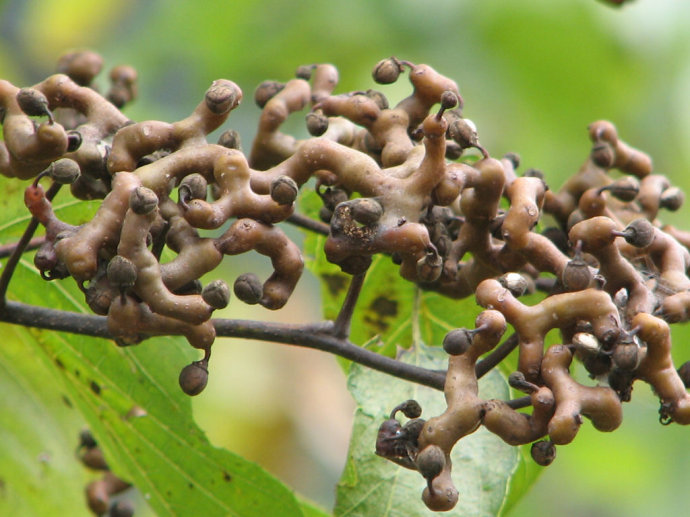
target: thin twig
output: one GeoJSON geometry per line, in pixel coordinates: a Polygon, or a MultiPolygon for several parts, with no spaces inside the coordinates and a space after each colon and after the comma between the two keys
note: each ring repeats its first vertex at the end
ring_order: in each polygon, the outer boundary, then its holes
{"type": "MultiPolygon", "coordinates": [[[[302,325],[295,325],[247,320],[213,319],[218,336],[264,340],[316,349],[335,354],[363,365],[391,375],[437,389],[442,391],[445,380],[445,376],[436,372],[401,362],[360,347],[346,340],[336,338],[329,334],[332,330],[332,322],[302,325]]],[[[31,327],[68,332],[97,337],[112,338],[108,330],[106,317],[83,314],[34,306],[8,300],[0,315],[0,321],[31,327]]]]}
{"type": "Polygon", "coordinates": [[[331,227],[327,224],[298,213],[295,213],[287,218],[287,221],[295,225],[315,232],[324,235],[328,235],[331,227]]]}
{"type": "MultiPolygon", "coordinates": [[[[30,251],[39,248],[45,241],[45,236],[33,237],[25,247],[24,251],[30,251]]],[[[19,242],[2,245],[0,245],[0,258],[4,258],[10,256],[14,251],[17,247],[19,243],[19,242]]]]}
{"type": "Polygon", "coordinates": [[[356,304],[358,298],[362,288],[366,274],[366,272],[362,272],[354,275],[351,280],[346,297],[334,324],[333,335],[338,338],[345,339],[349,338],[351,322],[356,304]]]}
{"type": "Polygon", "coordinates": [[[504,359],[515,349],[519,342],[518,335],[514,333],[482,360],[475,364],[475,372],[478,379],[482,377],[500,363],[504,359]]]}

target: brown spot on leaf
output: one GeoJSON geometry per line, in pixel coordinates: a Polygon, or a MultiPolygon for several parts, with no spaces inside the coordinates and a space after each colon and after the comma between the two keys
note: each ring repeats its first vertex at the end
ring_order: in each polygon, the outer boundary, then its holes
{"type": "Polygon", "coordinates": [[[61,397],[63,402],[68,408],[72,408],[73,406],[70,400],[67,396],[63,394],[61,397]]]}
{"type": "Polygon", "coordinates": [[[338,274],[330,274],[322,273],[321,278],[325,283],[327,287],[330,294],[335,297],[347,288],[347,279],[344,275],[338,274]]]}
{"type": "Polygon", "coordinates": [[[65,367],[63,362],[58,358],[56,358],[55,361],[56,365],[61,369],[64,369],[65,367]]]}
{"type": "Polygon", "coordinates": [[[91,381],[90,386],[91,390],[97,395],[100,395],[101,391],[101,387],[94,381],[91,381]]]}
{"type": "Polygon", "coordinates": [[[365,321],[376,329],[379,333],[383,333],[390,327],[390,320],[394,319],[398,313],[398,302],[382,296],[378,296],[369,304],[367,312],[364,318],[365,321]]]}
{"type": "Polygon", "coordinates": [[[224,481],[229,482],[232,480],[232,476],[226,471],[223,472],[223,477],[224,481]]]}

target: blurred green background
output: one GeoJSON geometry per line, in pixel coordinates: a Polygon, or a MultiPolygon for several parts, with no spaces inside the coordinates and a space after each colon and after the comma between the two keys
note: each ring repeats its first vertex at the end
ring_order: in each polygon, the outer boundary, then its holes
{"type": "MultiPolygon", "coordinates": [[[[656,171],[669,175],[677,186],[688,189],[690,156],[690,4],[681,0],[637,0],[617,9],[595,0],[454,1],[367,0],[290,2],[278,0],[184,2],[113,0],[0,1],[0,77],[24,86],[40,80],[51,71],[58,56],[70,48],[87,47],[102,53],[107,67],[122,63],[132,64],[140,73],[140,98],[125,111],[133,120],[159,119],[172,122],[189,114],[214,78],[234,79],[245,91],[245,101],[225,125],[240,130],[245,149],[249,147],[260,110],[250,100],[255,85],[266,79],[287,80],[301,63],[332,62],[341,70],[339,92],[374,87],[369,71],[378,60],[391,55],[428,64],[457,81],[465,101],[465,115],[476,122],[483,145],[496,157],[512,150],[522,155],[522,168],[542,168],[551,187],[556,188],[585,161],[589,148],[586,125],[602,117],[614,121],[623,139],[653,155],[656,171]]],[[[210,388],[196,401],[195,412],[212,442],[256,460],[299,491],[329,507],[344,460],[353,405],[345,389],[344,378],[334,360],[322,354],[266,344],[231,341],[215,348],[210,388]]],[[[616,516],[681,515],[687,511],[690,456],[690,429],[658,425],[658,401],[644,386],[637,386],[621,429],[605,436],[585,425],[574,443],[558,450],[558,457],[510,515],[616,516]]],[[[307,280],[286,310],[277,314],[250,313],[238,305],[226,316],[306,321],[320,318],[315,280],[307,280]]],[[[408,84],[404,78],[396,85],[382,88],[393,102],[407,94],[408,84]]],[[[688,228],[687,211],[664,215],[664,220],[688,228]]],[[[674,343],[686,344],[687,328],[674,328],[674,343]]],[[[690,358],[690,352],[676,345],[677,364],[690,358]]],[[[250,267],[252,258],[233,262],[233,268],[250,267]]],[[[306,134],[299,119],[294,130],[306,134]]]]}

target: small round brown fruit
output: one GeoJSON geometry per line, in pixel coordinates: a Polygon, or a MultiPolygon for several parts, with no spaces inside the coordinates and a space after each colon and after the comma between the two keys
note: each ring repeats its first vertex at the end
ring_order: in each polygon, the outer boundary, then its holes
{"type": "Polygon", "coordinates": [[[207,362],[203,360],[201,361],[196,361],[183,368],[179,377],[179,384],[181,388],[187,395],[196,396],[204,390],[207,384],[208,376],[207,362]]]}

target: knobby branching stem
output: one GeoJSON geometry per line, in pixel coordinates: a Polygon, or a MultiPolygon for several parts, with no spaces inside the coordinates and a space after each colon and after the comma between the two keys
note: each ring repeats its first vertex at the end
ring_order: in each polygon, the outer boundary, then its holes
{"type": "MultiPolygon", "coordinates": [[[[23,234],[10,255],[0,278],[0,309],[7,304],[6,295],[10,280],[19,261],[22,255],[26,250],[38,226],[39,222],[36,217],[32,217],[23,234]]],[[[46,199],[51,201],[59,191],[61,184],[53,182],[45,194],[46,199]]]]}

